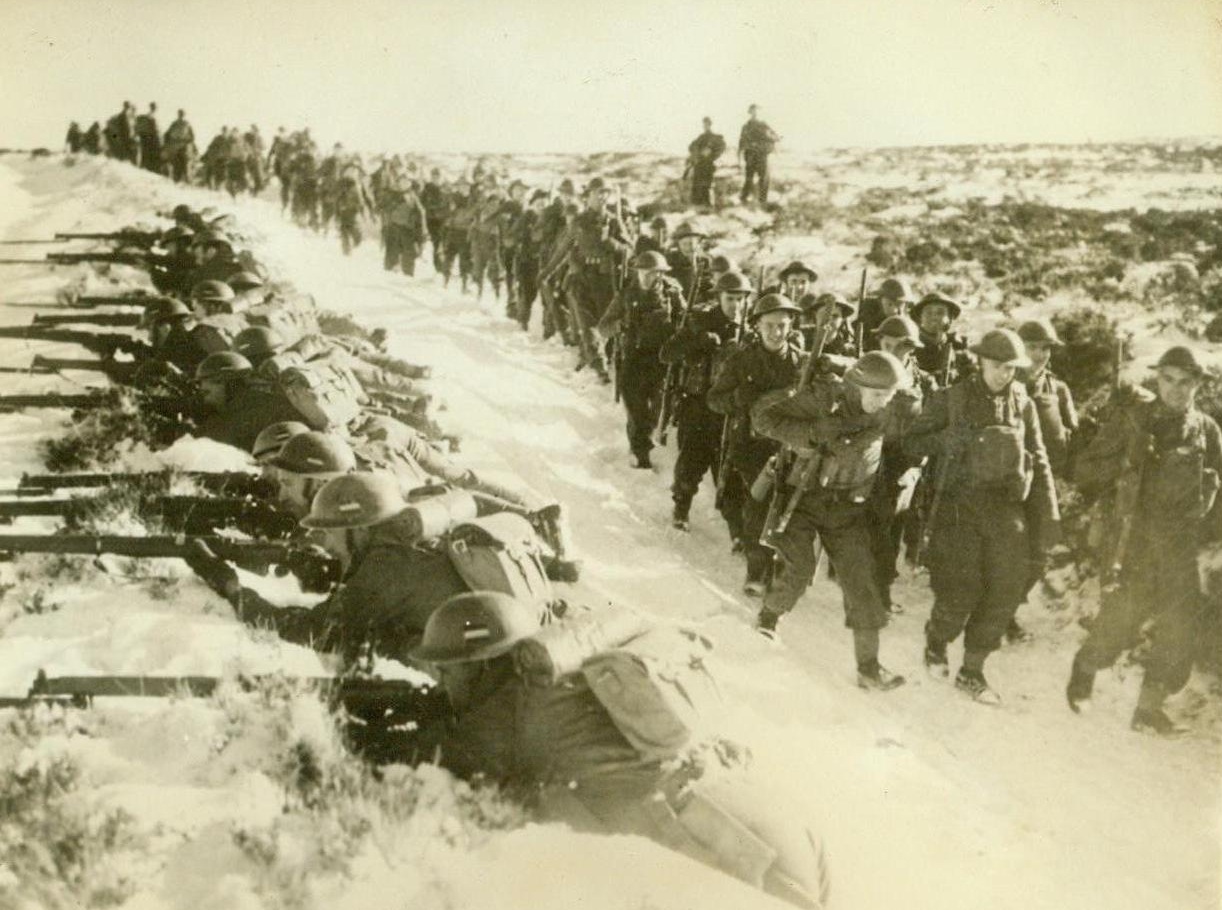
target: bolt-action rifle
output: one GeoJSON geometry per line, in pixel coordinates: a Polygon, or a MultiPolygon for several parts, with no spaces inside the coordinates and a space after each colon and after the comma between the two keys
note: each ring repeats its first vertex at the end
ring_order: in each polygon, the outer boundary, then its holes
{"type": "Polygon", "coordinates": [[[99,355],[109,357],[118,352],[132,354],[144,350],[147,346],[139,340],[127,334],[115,332],[109,333],[97,333],[80,330],[57,328],[39,325],[29,326],[8,326],[0,327],[0,338],[21,339],[32,341],[41,341],[78,344],[99,355]]]}
{"type": "MultiPolygon", "coordinates": [[[[715,506],[720,507],[723,503],[728,481],[733,424],[732,415],[728,414],[723,417],[717,459],[715,506]]],[[[737,316],[734,343],[735,347],[741,344],[746,332],[746,323],[752,304],[745,301],[737,316]]],[[[762,265],[757,272],[756,300],[761,293],[764,271],[762,265]]]]}
{"type": "MultiPolygon", "coordinates": [[[[315,691],[334,706],[342,708],[347,722],[346,733],[349,746],[372,761],[401,761],[413,758],[421,728],[452,717],[452,707],[441,688],[421,685],[408,681],[351,677],[291,677],[277,675],[236,677],[231,682],[246,692],[283,685],[315,691]]],[[[25,696],[0,697],[0,708],[27,708],[44,703],[87,709],[95,698],[134,697],[204,698],[212,696],[226,680],[209,676],[91,676],[51,677],[41,670],[25,696]]]]}
{"type": "MultiPolygon", "coordinates": [[[[134,510],[141,519],[158,521],[167,531],[191,534],[207,534],[220,527],[232,528],[260,538],[280,538],[289,536],[297,527],[297,519],[267,502],[243,497],[226,497],[183,495],[157,495],[139,499],[134,510]]],[[[78,496],[69,498],[32,498],[0,499],[0,523],[8,523],[19,517],[60,517],[68,519],[86,518],[97,505],[93,496],[78,496]]]]}
{"type": "Polygon", "coordinates": [[[315,591],[328,591],[340,578],[340,564],[319,548],[298,543],[255,539],[247,540],[216,536],[159,535],[146,536],[46,534],[42,535],[0,534],[0,553],[18,554],[23,553],[98,556],[109,554],[133,558],[183,558],[193,555],[192,542],[201,540],[219,558],[231,561],[251,571],[264,572],[274,566],[296,575],[305,589],[315,591]]]}
{"type": "Polygon", "coordinates": [[[137,327],[140,323],[142,318],[140,314],[132,313],[87,313],[85,314],[39,314],[34,316],[32,324],[36,326],[54,326],[78,324],[111,327],[137,327]]]}
{"type": "Polygon", "coordinates": [[[44,259],[0,259],[0,265],[53,265],[95,263],[119,264],[136,266],[143,265],[146,261],[146,255],[141,253],[117,251],[110,252],[83,252],[77,253],[61,252],[47,253],[44,259]]]}
{"type": "Polygon", "coordinates": [[[0,490],[0,496],[44,496],[56,490],[106,487],[118,484],[163,484],[167,490],[174,479],[184,478],[194,482],[203,489],[215,495],[261,498],[265,499],[274,495],[274,487],[270,482],[256,474],[244,472],[179,472],[166,470],[161,472],[107,472],[52,474],[24,474],[16,489],[0,490]]]}
{"type": "Polygon", "coordinates": [[[132,229],[127,229],[113,232],[55,232],[55,241],[47,242],[60,242],[74,240],[93,240],[116,241],[124,245],[132,245],[150,248],[161,239],[162,235],[161,231],[144,231],[132,229]]]}
{"type": "MultiPolygon", "coordinates": [[[[668,364],[663,383],[663,391],[657,428],[658,444],[664,447],[667,443],[669,426],[673,423],[675,403],[683,371],[683,364],[676,362],[668,364]]],[[[685,332],[694,304],[699,285],[702,261],[698,255],[693,264],[693,274],[692,283],[688,293],[682,317],[676,335],[685,332]]]]}

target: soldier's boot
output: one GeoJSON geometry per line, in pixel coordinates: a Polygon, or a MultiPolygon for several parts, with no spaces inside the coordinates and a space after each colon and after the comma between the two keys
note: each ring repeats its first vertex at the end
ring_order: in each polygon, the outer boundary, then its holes
{"type": "Polygon", "coordinates": [[[955,679],[955,688],[970,696],[977,703],[998,707],[1001,703],[1001,696],[993,689],[989,685],[983,674],[982,670],[970,669],[965,666],[958,673],[955,679]]]}
{"type": "Polygon", "coordinates": [[[771,638],[775,637],[776,628],[780,615],[763,607],[760,611],[757,617],[755,626],[756,630],[766,637],[771,638]]]}
{"type": "Polygon", "coordinates": [[[674,501],[674,506],[672,516],[672,526],[679,530],[686,531],[690,529],[690,521],[689,517],[691,500],[690,498],[682,498],[676,497],[674,501]]]}
{"type": "Polygon", "coordinates": [[[1075,713],[1085,713],[1089,711],[1095,678],[1095,671],[1085,668],[1077,655],[1074,660],[1069,681],[1066,690],[1066,695],[1069,706],[1075,713]]]}
{"type": "Polygon", "coordinates": [[[927,637],[923,658],[927,672],[934,678],[945,679],[949,677],[949,664],[947,654],[947,646],[945,642],[939,642],[927,637]]]}
{"type": "Polygon", "coordinates": [[[647,449],[634,453],[635,463],[634,468],[644,470],[651,470],[653,466],[650,456],[650,453],[647,449]]]}
{"type": "Polygon", "coordinates": [[[858,665],[857,674],[857,683],[859,687],[866,690],[881,691],[890,691],[904,685],[906,681],[902,675],[893,673],[885,668],[876,659],[867,663],[858,665]]]}
{"type": "Polygon", "coordinates": [[[1131,720],[1131,729],[1137,732],[1148,733],[1166,737],[1177,737],[1189,732],[1189,728],[1175,721],[1166,714],[1163,708],[1163,702],[1168,694],[1163,686],[1149,681],[1148,676],[1143,682],[1136,709],[1131,720]]]}

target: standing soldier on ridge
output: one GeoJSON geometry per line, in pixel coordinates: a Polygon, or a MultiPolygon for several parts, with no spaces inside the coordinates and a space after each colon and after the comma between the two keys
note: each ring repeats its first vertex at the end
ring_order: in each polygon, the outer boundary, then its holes
{"type": "Polygon", "coordinates": [[[1202,596],[1197,558],[1202,543],[1218,534],[1218,516],[1215,503],[1222,471],[1222,433],[1214,420],[1195,407],[1195,395],[1207,372],[1190,349],[1178,345],[1167,350],[1157,362],[1157,397],[1145,396],[1118,409],[1078,459],[1075,476],[1084,494],[1104,496],[1109,528],[1101,565],[1104,572],[1101,609],[1075,659],[1066,695],[1073,711],[1082,713],[1089,705],[1096,673],[1112,666],[1123,650],[1134,646],[1146,621],[1153,618],[1153,639],[1132,724],[1133,730],[1174,737],[1186,730],[1164,712],[1164,700],[1184,687],[1191,672],[1202,613],[1202,596]]]}
{"type": "Polygon", "coordinates": [[[738,156],[740,165],[744,167],[744,180],[740,195],[740,202],[746,205],[754,184],[758,182],[757,189],[760,206],[766,206],[770,180],[768,159],[780,137],[763,121],[758,118],[759,110],[758,105],[753,104],[748,108],[749,118],[742,128],[738,144],[738,156]]]}
{"type": "Polygon", "coordinates": [[[726,142],[721,134],[713,132],[711,118],[707,117],[702,119],[703,132],[689,144],[689,154],[687,167],[690,172],[691,185],[690,202],[694,205],[711,207],[714,203],[712,195],[717,159],[726,151],[726,142]]]}
{"type": "Polygon", "coordinates": [[[163,173],[163,166],[161,142],[161,136],[156,118],[156,106],[155,102],[150,102],[148,113],[138,116],[135,121],[134,129],[139,141],[141,149],[141,165],[144,169],[157,173],[163,173]]]}
{"type": "Polygon", "coordinates": [[[165,132],[162,153],[164,159],[168,166],[168,173],[175,182],[190,181],[193,176],[192,172],[195,158],[197,154],[193,129],[185,117],[185,111],[179,108],[177,117],[165,132]]]}

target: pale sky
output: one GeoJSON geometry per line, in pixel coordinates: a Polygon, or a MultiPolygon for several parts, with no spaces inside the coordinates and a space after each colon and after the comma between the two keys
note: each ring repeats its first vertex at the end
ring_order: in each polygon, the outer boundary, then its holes
{"type": "Polygon", "coordinates": [[[264,133],[309,124],[318,138],[368,150],[583,151],[610,149],[684,150],[707,113],[733,146],[749,103],[758,102],[787,149],[971,142],[1072,142],[1222,134],[1222,0],[517,0],[0,0],[0,147],[60,146],[68,121],[106,119],[128,98],[142,111],[157,100],[162,130],[182,106],[204,140],[220,125],[259,123],[264,133]]]}

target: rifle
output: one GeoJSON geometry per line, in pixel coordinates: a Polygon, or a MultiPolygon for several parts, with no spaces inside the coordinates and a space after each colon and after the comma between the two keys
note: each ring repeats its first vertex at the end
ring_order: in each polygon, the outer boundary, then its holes
{"type": "MultiPolygon", "coordinates": [[[[663,383],[663,395],[659,411],[658,432],[659,445],[665,446],[668,438],[668,429],[674,418],[674,405],[682,369],[678,363],[669,363],[667,368],[663,383]]],[[[693,264],[693,278],[686,302],[683,316],[676,334],[681,334],[686,328],[694,303],[699,284],[702,260],[697,256],[693,264]]]]}
{"type": "Polygon", "coordinates": [[[144,254],[117,252],[91,252],[73,253],[62,252],[58,253],[48,253],[44,259],[0,259],[0,265],[30,265],[100,263],[135,265],[141,265],[144,261],[144,254]]]}
{"type": "MultiPolygon", "coordinates": [[[[136,512],[142,519],[159,521],[167,530],[191,534],[203,534],[222,526],[260,537],[286,537],[296,530],[298,520],[266,502],[242,497],[223,497],[180,495],[159,495],[141,498],[136,507],[136,512]]],[[[8,500],[0,499],[0,523],[9,523],[17,517],[58,517],[76,519],[87,517],[97,505],[93,496],[49,499],[20,498],[8,500]]]]}
{"type": "MultiPolygon", "coordinates": [[[[723,417],[719,443],[716,481],[715,506],[720,507],[723,503],[728,481],[729,453],[731,444],[732,416],[728,414],[723,417]]],[[[747,315],[752,306],[744,301],[744,305],[738,314],[735,336],[735,348],[741,343],[746,330],[747,315]]],[[[756,290],[756,296],[758,300],[764,271],[761,265],[757,276],[759,280],[756,290]]]]}
{"type": "Polygon", "coordinates": [[[0,395],[0,412],[9,412],[25,408],[65,408],[72,409],[95,408],[114,402],[114,395],[107,391],[105,392],[78,394],[60,394],[56,393],[0,395]]]}
{"type": "Polygon", "coordinates": [[[34,316],[32,324],[36,326],[55,326],[71,324],[91,325],[113,327],[135,327],[139,325],[142,319],[141,314],[129,313],[92,313],[88,314],[39,314],[34,316]]]}
{"type": "Polygon", "coordinates": [[[179,477],[191,480],[211,494],[267,499],[275,494],[274,485],[257,474],[242,472],[199,472],[195,471],[177,472],[168,469],[160,472],[130,472],[122,473],[108,472],[57,474],[23,474],[17,489],[0,490],[0,496],[46,495],[55,490],[105,487],[119,484],[162,483],[168,488],[171,481],[179,477]]]}
{"type": "Polygon", "coordinates": [[[133,293],[131,294],[109,295],[85,295],[74,297],[69,305],[78,308],[90,308],[102,306],[146,306],[151,300],[156,299],[153,295],[142,293],[133,293]]]}
{"type": "Polygon", "coordinates": [[[54,241],[46,242],[60,242],[72,240],[113,240],[123,244],[142,246],[147,248],[153,246],[162,236],[160,231],[143,231],[132,229],[125,229],[120,231],[110,232],[56,232],[54,241]]]}
{"type": "MultiPolygon", "coordinates": [[[[348,726],[346,731],[351,748],[372,760],[401,761],[412,757],[420,729],[431,723],[448,720],[453,711],[443,691],[437,686],[422,686],[408,681],[351,677],[290,677],[278,675],[237,676],[232,680],[243,692],[283,685],[313,689],[333,705],[344,709],[348,726]]],[[[212,697],[224,681],[216,676],[102,676],[50,677],[41,669],[25,697],[0,697],[0,708],[29,708],[43,703],[87,709],[95,698],[128,697],[212,697]]]]}
{"type": "Polygon", "coordinates": [[[109,554],[134,558],[183,558],[193,555],[192,541],[201,541],[221,559],[230,560],[252,571],[264,572],[274,564],[298,576],[305,590],[328,591],[340,579],[340,564],[320,549],[298,543],[262,540],[244,540],[218,536],[157,535],[151,536],[92,535],[88,534],[72,535],[63,534],[33,535],[0,534],[0,553],[31,553],[98,556],[109,554]]]}
{"type": "MultiPolygon", "coordinates": [[[[787,453],[784,449],[776,461],[776,477],[773,500],[761,539],[761,544],[772,546],[765,538],[772,539],[776,536],[784,533],[796,509],[810,482],[821,459],[813,455],[808,460],[792,491],[783,511],[772,524],[772,508],[778,503],[778,495],[783,479],[788,473],[788,461],[797,454],[789,451],[787,457],[781,457],[787,453]]],[[[797,391],[804,389],[809,383],[814,367],[821,355],[828,338],[828,332],[826,326],[820,334],[816,348],[805,366],[797,391]]],[[[859,290],[859,309],[864,298],[867,276],[867,270],[863,268],[859,290]]],[[[858,344],[860,353],[861,333],[858,325],[858,344]]]]}
{"type": "MultiPolygon", "coordinates": [[[[137,364],[104,359],[98,360],[62,358],[52,358],[41,355],[35,355],[29,371],[41,373],[55,373],[66,370],[71,370],[102,373],[114,381],[121,383],[130,382],[138,366],[137,364]]],[[[20,371],[18,367],[13,372],[20,371]]]]}
{"type": "Polygon", "coordinates": [[[0,240],[0,245],[33,245],[56,244],[64,242],[58,239],[20,239],[18,240],[0,240]]]}
{"type": "Polygon", "coordinates": [[[78,344],[95,353],[105,356],[112,356],[115,352],[134,353],[141,350],[145,346],[142,342],[125,333],[95,333],[79,330],[63,329],[41,326],[0,326],[0,338],[21,339],[32,341],[41,341],[78,344]]]}

